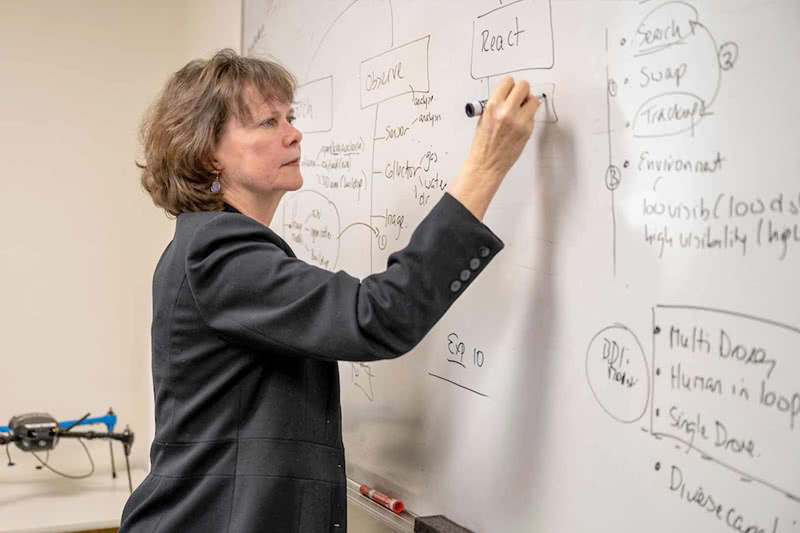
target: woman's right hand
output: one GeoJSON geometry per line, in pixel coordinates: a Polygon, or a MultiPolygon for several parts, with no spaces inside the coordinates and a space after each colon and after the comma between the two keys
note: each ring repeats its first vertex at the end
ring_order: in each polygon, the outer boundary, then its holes
{"type": "Polygon", "coordinates": [[[484,108],[476,127],[470,152],[459,175],[447,190],[475,215],[481,221],[486,210],[503,179],[520,155],[532,133],[534,124],[533,117],[539,105],[538,99],[530,96],[530,84],[524,80],[515,83],[513,78],[507,76],[501,79],[484,108]]]}

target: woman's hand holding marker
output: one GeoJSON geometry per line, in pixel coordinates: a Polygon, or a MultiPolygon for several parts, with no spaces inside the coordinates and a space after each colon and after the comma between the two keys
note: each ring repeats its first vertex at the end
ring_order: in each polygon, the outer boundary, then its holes
{"type": "Polygon", "coordinates": [[[512,77],[503,77],[484,107],[477,124],[470,152],[460,173],[448,188],[448,192],[457,199],[481,221],[488,206],[507,173],[519,157],[533,130],[534,124],[533,117],[539,105],[539,99],[530,95],[530,84],[524,80],[515,83],[512,77]]]}

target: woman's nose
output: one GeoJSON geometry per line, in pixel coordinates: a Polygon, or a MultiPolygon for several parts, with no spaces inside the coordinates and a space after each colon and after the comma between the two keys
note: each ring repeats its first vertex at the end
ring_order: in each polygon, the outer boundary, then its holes
{"type": "Polygon", "coordinates": [[[291,146],[291,145],[296,143],[300,143],[303,137],[302,132],[292,125],[289,125],[289,130],[286,135],[285,140],[287,146],[291,146]]]}

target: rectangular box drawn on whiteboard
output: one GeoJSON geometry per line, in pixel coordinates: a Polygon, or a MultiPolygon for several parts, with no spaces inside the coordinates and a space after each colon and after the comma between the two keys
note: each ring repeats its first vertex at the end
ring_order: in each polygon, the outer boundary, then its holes
{"type": "Polygon", "coordinates": [[[430,36],[426,36],[363,61],[360,66],[360,100],[362,109],[404,94],[429,91],[429,64],[428,57],[430,36]]]}
{"type": "Polygon", "coordinates": [[[547,97],[542,101],[540,101],[540,106],[537,111],[535,121],[542,123],[558,123],[558,118],[555,106],[555,85],[552,83],[541,83],[537,84],[532,84],[530,92],[534,95],[539,95],[543,94],[547,97]]]}
{"type": "Polygon", "coordinates": [[[332,127],[332,104],[333,100],[332,87],[332,75],[298,86],[295,92],[293,104],[296,119],[295,126],[303,133],[310,133],[330,131],[332,127]]]}
{"type": "Polygon", "coordinates": [[[689,306],[660,306],[655,311],[653,389],[651,413],[651,430],[654,435],[679,440],[687,453],[694,449],[704,457],[800,502],[800,479],[792,468],[787,468],[786,459],[796,453],[800,423],[800,359],[797,348],[800,344],[800,329],[746,314],[689,306]]]}
{"type": "Polygon", "coordinates": [[[473,24],[471,75],[474,79],[484,78],[527,69],[551,69],[554,64],[554,52],[553,33],[550,0],[522,0],[492,10],[477,17],[473,24]]]}

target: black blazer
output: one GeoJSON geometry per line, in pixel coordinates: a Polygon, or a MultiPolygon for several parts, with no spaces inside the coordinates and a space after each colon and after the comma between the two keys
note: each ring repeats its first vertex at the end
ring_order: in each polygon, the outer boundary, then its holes
{"type": "Polygon", "coordinates": [[[343,272],[333,273],[298,260],[285,241],[267,227],[227,206],[225,212],[197,212],[178,215],[175,234],[156,267],[153,283],[152,366],[154,383],[156,431],[150,452],[152,471],[130,497],[123,512],[120,533],[189,532],[255,532],[306,533],[346,531],[346,485],[337,360],[361,361],[394,358],[413,348],[504,244],[454,198],[446,194],[415,230],[407,247],[389,256],[387,271],[359,280],[343,272]]]}

